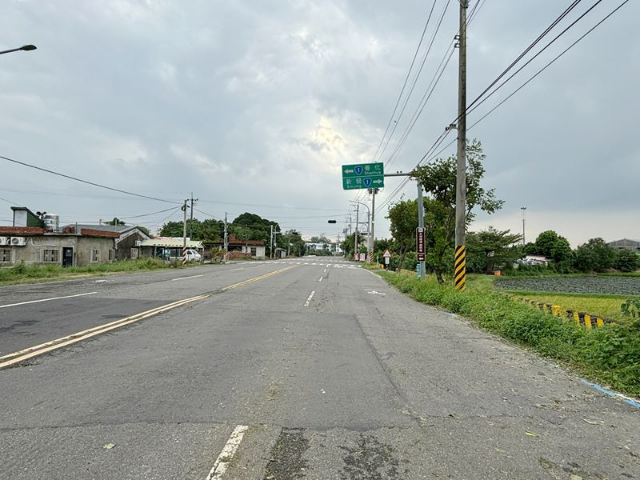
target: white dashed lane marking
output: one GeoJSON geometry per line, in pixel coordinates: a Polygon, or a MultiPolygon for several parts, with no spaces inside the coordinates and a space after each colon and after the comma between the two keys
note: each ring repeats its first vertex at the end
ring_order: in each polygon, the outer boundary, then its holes
{"type": "Polygon", "coordinates": [[[222,478],[234,456],[242,440],[244,435],[248,428],[248,426],[238,425],[234,430],[231,435],[225,446],[216,460],[211,470],[205,480],[217,480],[222,478]]]}
{"type": "Polygon", "coordinates": [[[312,291],[304,305],[306,307],[308,307],[315,293],[315,291],[312,291]]]}
{"type": "Polygon", "coordinates": [[[38,300],[28,301],[12,304],[4,305],[0,305],[0,308],[5,308],[19,306],[28,304],[39,303],[57,300],[86,296],[96,294],[99,292],[88,292],[90,293],[85,293],[66,296],[59,297],[55,297],[43,299],[38,300]]]}

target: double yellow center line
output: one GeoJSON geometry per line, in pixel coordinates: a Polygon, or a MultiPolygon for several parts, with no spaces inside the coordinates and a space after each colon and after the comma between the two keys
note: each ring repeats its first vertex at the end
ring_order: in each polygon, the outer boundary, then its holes
{"type": "Polygon", "coordinates": [[[292,266],[278,270],[234,284],[228,286],[216,291],[180,300],[118,320],[82,331],[0,357],[0,369],[14,365],[32,358],[73,344],[110,331],[142,320],[168,311],[186,304],[205,299],[216,293],[229,291],[267,278],[284,272],[296,266],[292,266]]]}

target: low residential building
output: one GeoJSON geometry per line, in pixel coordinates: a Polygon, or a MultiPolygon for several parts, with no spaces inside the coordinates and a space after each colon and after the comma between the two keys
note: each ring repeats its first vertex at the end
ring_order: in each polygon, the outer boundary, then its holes
{"type": "Polygon", "coordinates": [[[137,259],[139,255],[139,246],[142,242],[151,238],[137,226],[129,225],[115,225],[101,224],[97,225],[82,224],[78,225],[70,225],[64,228],[77,227],[83,229],[89,229],[110,232],[118,233],[119,237],[115,241],[115,260],[137,259]]]}
{"type": "Polygon", "coordinates": [[[15,226],[13,227],[0,227],[0,266],[8,266],[18,264],[22,262],[26,264],[51,264],[65,266],[84,266],[92,264],[109,262],[115,260],[115,241],[120,235],[115,232],[107,232],[85,228],[81,229],[67,228],[60,231],[47,231],[42,227],[15,226]]]}
{"type": "MultiPolygon", "coordinates": [[[[232,259],[247,257],[263,260],[266,258],[266,247],[263,241],[259,240],[244,240],[238,239],[235,235],[231,234],[228,239],[228,248],[229,258],[232,259]]],[[[208,243],[207,246],[223,249],[225,244],[221,241],[208,243]]]]}
{"type": "MultiPolygon", "coordinates": [[[[182,258],[182,251],[184,244],[183,238],[158,237],[146,240],[139,243],[139,255],[142,257],[160,258],[166,260],[174,260],[182,258]]],[[[188,249],[196,250],[202,255],[204,250],[202,242],[198,241],[194,241],[187,239],[186,245],[188,249]]]]}
{"type": "Polygon", "coordinates": [[[640,241],[628,239],[621,239],[608,243],[609,246],[616,249],[624,249],[632,251],[636,253],[640,254],[640,241]]]}

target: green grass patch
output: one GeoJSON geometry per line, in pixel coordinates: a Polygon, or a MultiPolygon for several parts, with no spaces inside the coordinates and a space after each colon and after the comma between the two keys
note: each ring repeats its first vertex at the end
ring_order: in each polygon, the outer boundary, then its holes
{"type": "Polygon", "coordinates": [[[564,294],[549,295],[548,293],[528,292],[514,292],[517,296],[526,299],[560,306],[562,311],[571,310],[583,312],[603,318],[608,318],[621,323],[627,323],[633,320],[629,317],[623,316],[621,312],[621,306],[629,297],[617,296],[576,295],[564,294]]]}
{"type": "Polygon", "coordinates": [[[100,275],[114,273],[154,270],[168,268],[184,268],[180,262],[173,262],[168,264],[163,260],[151,258],[143,258],[141,259],[120,261],[109,263],[96,264],[82,267],[72,267],[64,268],[59,265],[29,265],[21,263],[12,267],[4,268],[0,268],[0,285],[6,285],[20,283],[30,283],[42,281],[46,281],[59,280],[88,275],[100,275]]]}
{"type": "Polygon", "coordinates": [[[640,396],[640,329],[637,324],[617,325],[606,325],[602,328],[590,330],[577,326],[571,321],[563,321],[492,289],[492,281],[477,276],[469,277],[468,288],[466,292],[455,292],[450,282],[442,286],[432,277],[422,280],[406,275],[380,272],[381,276],[401,291],[426,304],[437,306],[475,321],[479,326],[521,345],[526,346],[545,356],[561,362],[588,378],[609,385],[613,388],[629,395],[640,396]]]}

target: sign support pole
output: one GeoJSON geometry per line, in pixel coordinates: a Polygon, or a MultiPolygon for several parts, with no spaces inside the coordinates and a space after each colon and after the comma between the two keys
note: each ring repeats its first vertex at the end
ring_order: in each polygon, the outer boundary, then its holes
{"type": "MultiPolygon", "coordinates": [[[[418,186],[418,227],[422,230],[424,227],[424,210],[423,193],[423,189],[422,185],[418,180],[417,184],[418,186]]],[[[425,260],[420,261],[420,269],[419,278],[425,278],[425,260]]]]}

